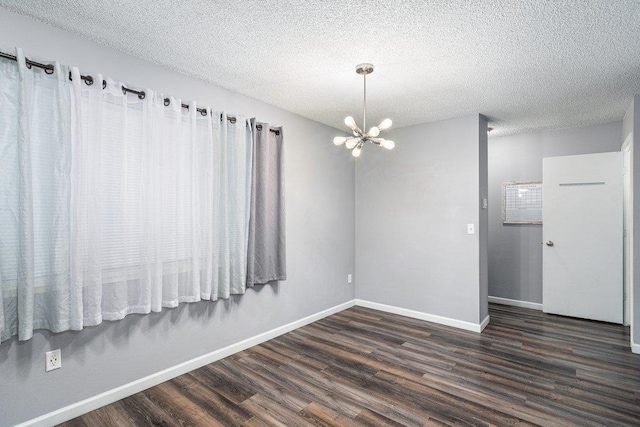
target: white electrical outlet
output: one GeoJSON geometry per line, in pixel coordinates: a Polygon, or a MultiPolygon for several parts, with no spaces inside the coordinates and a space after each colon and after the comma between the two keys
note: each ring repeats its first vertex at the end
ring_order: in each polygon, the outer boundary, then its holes
{"type": "Polygon", "coordinates": [[[352,282],[352,275],[350,274],[348,274],[347,279],[348,284],[351,284],[352,282]]]}
{"type": "Polygon", "coordinates": [[[467,224],[467,234],[473,235],[474,233],[475,235],[475,225],[473,224],[467,224]]]}
{"type": "Polygon", "coordinates": [[[50,351],[45,353],[45,368],[46,372],[57,369],[61,368],[61,349],[50,351]]]}

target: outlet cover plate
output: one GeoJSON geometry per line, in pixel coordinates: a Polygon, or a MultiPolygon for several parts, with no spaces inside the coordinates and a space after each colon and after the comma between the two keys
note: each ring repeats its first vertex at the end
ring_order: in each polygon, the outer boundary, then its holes
{"type": "Polygon", "coordinates": [[[45,371],[48,372],[57,369],[61,368],[61,349],[53,350],[45,353],[45,371]]]}
{"type": "Polygon", "coordinates": [[[348,274],[347,279],[348,284],[351,284],[352,282],[352,275],[350,274],[348,274]]]}

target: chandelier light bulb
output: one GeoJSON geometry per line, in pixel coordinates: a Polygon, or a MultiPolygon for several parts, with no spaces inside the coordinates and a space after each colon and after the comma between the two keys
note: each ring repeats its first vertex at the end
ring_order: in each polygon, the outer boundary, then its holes
{"type": "Polygon", "coordinates": [[[392,120],[388,118],[387,118],[384,120],[377,126],[379,130],[384,130],[390,128],[392,125],[392,120]]]}
{"type": "Polygon", "coordinates": [[[376,137],[380,134],[380,130],[379,128],[374,126],[369,130],[368,135],[370,137],[376,137]]]}
{"type": "Polygon", "coordinates": [[[357,127],[357,126],[353,117],[349,116],[347,116],[344,121],[345,125],[355,131],[355,130],[357,127]]]}
{"type": "Polygon", "coordinates": [[[358,148],[353,149],[352,153],[353,157],[358,158],[360,156],[361,152],[361,148],[360,147],[356,147],[358,148]]]}
{"type": "Polygon", "coordinates": [[[394,148],[395,146],[395,145],[394,141],[388,140],[386,140],[381,143],[381,144],[383,147],[390,150],[394,148]]]}
{"type": "Polygon", "coordinates": [[[353,149],[357,144],[360,140],[360,138],[348,138],[346,142],[346,148],[349,149],[353,149]]]}
{"type": "Polygon", "coordinates": [[[337,146],[344,144],[347,140],[349,138],[345,137],[336,137],[333,139],[333,143],[337,146]]]}

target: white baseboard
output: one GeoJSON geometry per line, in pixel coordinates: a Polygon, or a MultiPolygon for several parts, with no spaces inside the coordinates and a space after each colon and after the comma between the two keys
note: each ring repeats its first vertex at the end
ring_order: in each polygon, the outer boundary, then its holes
{"type": "Polygon", "coordinates": [[[18,426],[47,426],[56,425],[129,396],[136,393],[231,355],[326,317],[354,306],[356,300],[352,300],[271,330],[177,365],[124,385],[36,418],[21,424],[18,426]]]}
{"type": "Polygon", "coordinates": [[[639,354],[640,354],[640,344],[637,344],[632,341],[634,340],[631,340],[631,347],[632,353],[639,354]]]}
{"type": "Polygon", "coordinates": [[[478,324],[445,317],[417,311],[407,309],[399,307],[382,304],[360,299],[355,299],[355,305],[400,315],[417,319],[454,327],[474,332],[480,333],[489,321],[489,315],[483,320],[482,324],[478,323],[478,324]]]}
{"type": "Polygon", "coordinates": [[[489,296],[488,298],[488,302],[493,303],[512,306],[520,307],[538,310],[542,311],[543,305],[539,303],[503,298],[499,297],[495,297],[489,296]]]}
{"type": "Polygon", "coordinates": [[[480,324],[480,332],[482,332],[489,323],[490,321],[490,317],[491,316],[487,315],[480,324]]]}

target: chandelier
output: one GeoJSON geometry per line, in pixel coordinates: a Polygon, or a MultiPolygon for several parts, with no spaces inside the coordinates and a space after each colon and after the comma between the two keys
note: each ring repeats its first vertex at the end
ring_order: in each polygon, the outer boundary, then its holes
{"type": "Polygon", "coordinates": [[[344,137],[338,136],[333,139],[333,143],[338,146],[344,144],[348,150],[352,150],[352,155],[356,158],[360,156],[362,148],[366,142],[370,142],[376,145],[389,149],[393,149],[395,145],[393,141],[378,137],[381,131],[392,127],[392,120],[388,118],[384,120],[377,126],[371,128],[365,133],[362,129],[366,129],[366,76],[373,72],[374,68],[372,64],[368,63],[363,63],[356,66],[356,73],[362,75],[364,79],[364,96],[363,119],[363,128],[360,130],[352,116],[345,117],[344,123],[353,131],[353,137],[344,137]]]}

